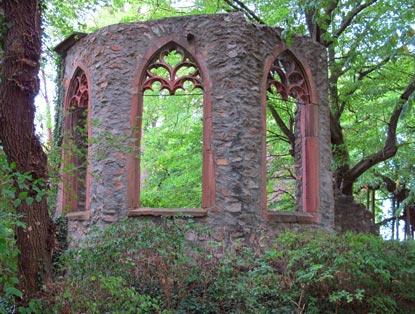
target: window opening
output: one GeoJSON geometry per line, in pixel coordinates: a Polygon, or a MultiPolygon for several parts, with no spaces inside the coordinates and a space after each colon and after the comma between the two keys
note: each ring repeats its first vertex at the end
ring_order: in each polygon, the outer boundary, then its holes
{"type": "Polygon", "coordinates": [[[267,131],[266,135],[267,199],[267,210],[287,210],[292,211],[296,210],[298,197],[301,193],[301,180],[302,176],[301,161],[301,112],[303,105],[309,102],[308,97],[307,86],[300,69],[290,53],[286,52],[276,59],[269,71],[267,83],[266,123],[267,131]]]}
{"type": "Polygon", "coordinates": [[[172,45],[161,50],[148,65],[145,74],[145,78],[142,84],[143,100],[143,108],[141,130],[140,157],[140,207],[161,208],[201,208],[202,204],[203,114],[203,91],[201,75],[195,63],[184,49],[175,45],[172,45]]]}
{"type": "Polygon", "coordinates": [[[85,74],[82,70],[78,70],[71,81],[68,93],[67,110],[66,117],[67,125],[65,132],[66,138],[64,144],[64,165],[63,169],[64,183],[63,189],[64,196],[65,210],[74,212],[81,211],[85,211],[87,206],[86,201],[87,195],[86,191],[87,171],[88,137],[88,126],[87,115],[89,96],[88,82],[85,74]]]}

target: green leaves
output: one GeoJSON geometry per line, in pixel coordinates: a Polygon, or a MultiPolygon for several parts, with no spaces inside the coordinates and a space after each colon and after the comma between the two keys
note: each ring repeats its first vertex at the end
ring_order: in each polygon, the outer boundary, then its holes
{"type": "Polygon", "coordinates": [[[406,294],[406,289],[415,289],[411,281],[414,274],[407,261],[415,252],[414,243],[386,242],[379,237],[369,235],[348,233],[342,234],[326,234],[321,232],[316,234],[303,234],[285,233],[277,239],[276,246],[283,253],[279,259],[286,270],[286,280],[289,284],[283,288],[293,300],[298,300],[302,294],[302,302],[307,308],[307,312],[315,313],[330,312],[347,313],[351,311],[379,313],[385,312],[392,313],[406,313],[412,307],[410,299],[402,300],[401,306],[398,306],[396,296],[406,294]],[[390,284],[393,282],[402,283],[402,285],[390,284]]]}
{"type": "Polygon", "coordinates": [[[200,208],[202,192],[202,174],[203,100],[200,89],[193,91],[191,86],[184,86],[184,91],[176,91],[175,96],[166,96],[165,90],[161,91],[153,84],[154,92],[147,92],[144,98],[143,127],[143,136],[141,140],[141,207],[168,208],[200,208]]]}
{"type": "Polygon", "coordinates": [[[17,246],[14,231],[15,227],[24,227],[24,224],[18,221],[19,217],[11,213],[7,213],[0,209],[0,287],[2,288],[0,300],[0,311],[2,311],[4,305],[2,301],[4,296],[6,301],[10,301],[15,297],[22,297],[22,292],[15,287],[19,281],[17,277],[17,257],[19,252],[17,246]]]}
{"type": "Polygon", "coordinates": [[[232,250],[228,250],[223,242],[211,239],[219,231],[207,229],[183,216],[152,221],[128,218],[103,230],[96,229],[87,238],[82,247],[66,251],[65,267],[70,271],[56,283],[54,296],[45,312],[63,312],[68,305],[74,312],[103,313],[245,313],[250,314],[295,313],[302,308],[307,313],[412,313],[414,309],[413,296],[415,292],[415,246],[413,242],[389,242],[373,235],[324,233],[284,233],[278,236],[273,246],[261,253],[245,245],[243,241],[233,239],[232,250]],[[199,243],[195,239],[202,240],[203,244],[199,243]]]}
{"type": "Polygon", "coordinates": [[[295,155],[293,142],[291,144],[291,138],[293,138],[297,128],[296,117],[298,110],[296,103],[291,97],[289,101],[283,101],[275,94],[268,93],[267,106],[267,118],[266,116],[267,130],[266,140],[267,146],[267,197],[268,201],[267,210],[295,210],[295,186],[296,182],[295,178],[294,155],[295,155]],[[276,122],[275,114],[283,122],[289,134],[284,133],[276,122]]]}
{"type": "Polygon", "coordinates": [[[408,99],[408,100],[404,102],[403,107],[401,114],[400,119],[404,120],[410,117],[409,115],[413,113],[413,111],[412,113],[415,103],[415,93],[412,93],[408,99]]]}
{"type": "Polygon", "coordinates": [[[7,294],[5,295],[14,296],[21,298],[23,295],[21,291],[13,287],[5,285],[4,292],[7,294]]]}

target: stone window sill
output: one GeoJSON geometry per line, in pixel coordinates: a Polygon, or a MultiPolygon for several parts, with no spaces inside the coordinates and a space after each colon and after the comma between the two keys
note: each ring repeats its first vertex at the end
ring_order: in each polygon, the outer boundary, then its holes
{"type": "Polygon", "coordinates": [[[279,211],[268,211],[268,209],[265,213],[265,217],[266,221],[278,223],[286,223],[309,224],[315,224],[319,222],[319,217],[316,212],[316,214],[305,213],[301,212],[279,211]]]}
{"type": "Polygon", "coordinates": [[[173,216],[182,214],[184,215],[188,215],[194,217],[203,217],[207,216],[207,211],[206,209],[194,208],[139,208],[137,209],[129,210],[128,215],[132,217],[137,216],[173,216]]]}
{"type": "Polygon", "coordinates": [[[66,214],[66,219],[67,217],[68,221],[85,221],[89,219],[90,217],[90,212],[88,211],[79,211],[77,212],[71,212],[66,214]]]}

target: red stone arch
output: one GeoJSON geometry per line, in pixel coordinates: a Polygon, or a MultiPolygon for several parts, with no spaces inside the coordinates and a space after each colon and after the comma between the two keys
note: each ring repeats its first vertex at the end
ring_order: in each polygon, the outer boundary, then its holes
{"type": "Polygon", "coordinates": [[[91,178],[90,163],[91,149],[89,144],[91,136],[90,87],[90,82],[89,75],[85,68],[81,65],[77,65],[73,73],[70,81],[66,85],[64,108],[62,163],[61,171],[62,173],[62,182],[60,188],[60,195],[61,201],[58,209],[58,213],[66,212],[71,219],[89,219],[91,178]],[[81,129],[86,129],[86,138],[81,135],[81,129]],[[81,155],[76,151],[82,151],[81,155]],[[73,169],[69,172],[68,167],[73,169]]]}
{"type": "Polygon", "coordinates": [[[293,52],[286,48],[275,49],[273,54],[267,59],[263,78],[262,89],[262,115],[264,132],[262,145],[263,153],[262,171],[263,179],[262,207],[266,218],[277,217],[283,213],[287,222],[318,222],[320,219],[320,148],[318,131],[319,127],[318,95],[313,82],[311,72],[306,64],[298,59],[293,52]],[[301,181],[301,207],[302,211],[289,213],[273,212],[267,211],[266,170],[266,93],[270,88],[272,84],[276,90],[280,94],[283,100],[287,100],[290,96],[301,102],[302,106],[300,121],[302,174],[296,179],[301,181]],[[279,80],[273,80],[273,74],[278,74],[279,80]],[[288,218],[291,214],[292,218],[288,218]]]}
{"type": "MultiPolygon", "coordinates": [[[[143,115],[143,99],[145,90],[150,89],[153,82],[157,81],[161,83],[162,89],[167,89],[172,96],[177,89],[181,88],[185,81],[191,81],[195,87],[203,90],[203,151],[202,180],[202,211],[194,210],[187,211],[196,216],[205,214],[207,210],[215,206],[215,196],[214,159],[211,144],[212,117],[211,100],[211,84],[206,67],[203,62],[201,56],[196,50],[192,43],[193,37],[189,36],[181,38],[175,36],[171,36],[160,41],[150,48],[144,58],[145,62],[138,67],[132,86],[133,90],[132,101],[131,118],[130,122],[133,136],[134,148],[134,152],[129,157],[127,162],[128,174],[127,180],[128,188],[128,206],[130,215],[138,215],[151,214],[158,215],[167,212],[167,209],[156,210],[140,209],[140,168],[139,149],[141,141],[142,120],[138,118],[143,115]],[[174,79],[174,72],[182,65],[193,66],[196,70],[196,75],[192,75],[175,79],[168,80],[152,75],[149,70],[153,67],[158,66],[163,66],[171,75],[174,79]],[[172,50],[179,51],[185,57],[181,64],[171,67],[163,63],[163,55],[172,50]]],[[[181,212],[187,212],[183,209],[174,209],[174,211],[181,212]]]]}

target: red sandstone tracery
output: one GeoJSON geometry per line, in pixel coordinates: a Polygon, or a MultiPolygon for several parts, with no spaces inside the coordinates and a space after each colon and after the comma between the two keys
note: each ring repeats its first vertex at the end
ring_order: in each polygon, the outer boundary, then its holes
{"type": "Polygon", "coordinates": [[[154,56],[148,66],[145,72],[145,78],[142,84],[142,91],[153,90],[153,83],[158,82],[161,84],[160,90],[165,89],[169,91],[170,95],[174,95],[177,90],[180,89],[186,90],[184,86],[185,82],[189,82],[193,83],[193,89],[199,88],[203,89],[203,84],[198,67],[189,54],[185,50],[178,46],[167,46],[154,56]],[[165,58],[171,54],[180,55],[181,59],[178,63],[173,65],[168,63],[165,58]],[[161,68],[167,71],[168,75],[163,76],[156,74],[154,70],[160,69],[161,68]],[[181,71],[183,71],[188,73],[181,75],[181,71]],[[189,68],[189,72],[185,70],[189,68]]]}
{"type": "Polygon", "coordinates": [[[296,61],[291,56],[288,52],[285,52],[275,60],[269,72],[267,83],[269,92],[273,93],[273,86],[281,96],[283,100],[287,101],[290,96],[298,100],[301,100],[304,105],[310,103],[308,88],[301,69],[296,61]]]}

